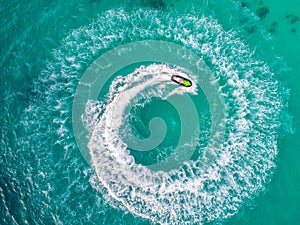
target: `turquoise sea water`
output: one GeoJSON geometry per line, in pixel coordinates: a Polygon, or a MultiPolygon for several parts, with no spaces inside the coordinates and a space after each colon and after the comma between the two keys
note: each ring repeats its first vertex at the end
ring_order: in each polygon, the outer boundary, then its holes
{"type": "Polygon", "coordinates": [[[299,224],[300,195],[299,108],[300,91],[299,87],[300,13],[297,0],[287,2],[263,1],[142,0],[113,2],[104,0],[58,1],[0,1],[0,8],[1,123],[0,186],[0,224],[227,224],[299,224]],[[101,87],[93,100],[91,88],[97,79],[85,82],[90,67],[100,80],[104,77],[101,73],[104,69],[130,59],[127,53],[136,49],[145,60],[117,69],[101,87]],[[169,76],[175,73],[191,77],[198,89],[179,89],[169,81],[169,76]],[[132,132],[138,139],[151,141],[138,143],[147,145],[152,151],[143,151],[137,146],[128,146],[132,132]],[[92,101],[84,102],[83,108],[76,108],[79,87],[85,87],[87,99],[92,101]],[[196,66],[203,72],[195,72],[191,53],[204,61],[196,66]],[[147,40],[162,41],[169,51],[156,46],[156,42],[145,44],[147,40]],[[176,152],[173,164],[158,164],[176,152]],[[78,120],[84,124],[86,133],[76,130],[78,120]],[[163,134],[167,134],[159,146],[151,147],[163,134]],[[205,85],[200,74],[210,76],[209,85],[205,85]],[[188,155],[187,161],[178,168],[176,163],[188,155]],[[119,47],[124,45],[138,42],[138,47],[119,47]],[[223,100],[215,104],[213,95],[218,95],[223,100]],[[106,59],[113,56],[112,60],[103,62],[101,56],[106,55],[106,59]],[[117,57],[110,52],[118,48],[117,57]],[[197,133],[193,133],[192,127],[196,124],[197,133]],[[176,46],[184,48],[175,53],[176,46]],[[124,137],[127,148],[119,138],[124,137]],[[174,99],[168,97],[175,90],[174,99]],[[177,52],[182,58],[177,61],[177,52]],[[184,142],[178,145],[178,138],[184,142]],[[149,54],[158,50],[157,55],[149,54]]]}

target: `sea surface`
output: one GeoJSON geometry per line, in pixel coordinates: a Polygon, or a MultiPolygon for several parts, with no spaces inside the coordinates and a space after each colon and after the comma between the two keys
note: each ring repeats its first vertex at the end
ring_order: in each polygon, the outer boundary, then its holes
{"type": "Polygon", "coordinates": [[[87,224],[110,225],[192,224],[215,225],[298,225],[300,220],[300,132],[300,15],[299,0],[282,1],[260,0],[122,0],[118,1],[100,0],[27,0],[1,0],[0,5],[0,125],[1,129],[0,154],[0,224],[87,224]],[[174,73],[192,81],[193,85],[187,88],[170,81],[174,73]]]}

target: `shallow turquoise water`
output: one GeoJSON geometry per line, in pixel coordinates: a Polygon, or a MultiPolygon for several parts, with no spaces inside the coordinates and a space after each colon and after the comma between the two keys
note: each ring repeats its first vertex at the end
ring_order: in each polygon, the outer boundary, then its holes
{"type": "MultiPolygon", "coordinates": [[[[299,218],[299,149],[299,109],[298,101],[300,93],[298,86],[299,61],[297,55],[300,49],[300,15],[296,0],[280,5],[270,1],[171,1],[122,1],[118,4],[107,1],[29,1],[1,1],[0,6],[1,20],[0,24],[1,106],[1,163],[0,192],[1,224],[205,224],[298,224],[299,218]],[[208,108],[200,82],[198,95],[188,94],[196,106],[198,114],[190,119],[200,119],[201,131],[189,147],[196,149],[190,161],[196,163],[184,165],[182,169],[166,175],[155,174],[131,164],[128,171],[142,171],[145,176],[130,180],[134,175],[115,168],[115,161],[106,156],[104,149],[112,151],[115,145],[100,149],[92,144],[80,152],[73,129],[72,118],[72,107],[77,86],[88,67],[100,56],[123,44],[149,39],[168,41],[183,46],[201,57],[216,77],[225,101],[225,120],[227,127],[223,149],[219,147],[215,157],[217,163],[201,165],[207,143],[213,110],[208,108]],[[87,163],[82,155],[82,151],[92,156],[92,167],[87,163]],[[151,183],[154,189],[144,190],[140,180],[151,183]],[[245,104],[251,110],[242,117],[245,104]],[[246,122],[240,127],[235,127],[235,121],[246,122]],[[243,93],[239,95],[233,94],[242,89],[243,93]],[[231,157],[224,157],[225,150],[231,157]],[[244,76],[250,71],[254,72],[249,76],[244,76]],[[239,142],[241,147],[232,147],[239,142]],[[119,185],[113,185],[114,178],[119,185]],[[163,184],[170,189],[163,189],[163,184]]],[[[151,132],[146,125],[154,116],[163,118],[168,129],[168,136],[160,146],[149,152],[129,150],[136,163],[146,166],[161,161],[173,152],[183,123],[178,123],[179,109],[162,98],[174,87],[165,82],[167,88],[152,93],[157,87],[155,82],[140,91],[136,101],[150,101],[145,105],[129,101],[133,106],[129,114],[129,126],[120,128],[125,133],[132,131],[140,138],[148,138],[151,132]]],[[[110,117],[108,108],[118,110],[128,95],[124,95],[114,108],[106,94],[110,93],[115,99],[123,93],[113,89],[109,90],[110,81],[102,90],[97,99],[105,105],[97,105],[85,117],[91,133],[90,140],[108,140],[103,134],[110,129],[104,119],[110,117]]],[[[153,67],[140,68],[139,74],[135,74],[132,68],[119,71],[124,77],[131,73],[138,81],[131,86],[124,81],[116,81],[116,87],[122,87],[126,84],[129,91],[145,83],[145,77],[163,69],[159,64],[152,73],[146,72],[153,67]]],[[[149,62],[142,64],[149,66],[149,62]]]]}

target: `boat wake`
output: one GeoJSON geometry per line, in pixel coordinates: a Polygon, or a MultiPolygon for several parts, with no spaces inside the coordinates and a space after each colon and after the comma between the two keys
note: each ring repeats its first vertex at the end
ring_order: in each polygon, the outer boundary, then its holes
{"type": "MultiPolygon", "coordinates": [[[[251,201],[264,189],[274,170],[277,151],[278,128],[280,127],[280,114],[284,105],[281,87],[270,67],[240,40],[234,31],[225,31],[215,19],[191,13],[186,15],[173,15],[154,10],[135,10],[130,13],[122,9],[107,11],[89,25],[72,31],[64,41],[63,46],[54,53],[55,61],[50,63],[38,82],[39,92],[45,95],[40,101],[35,101],[25,113],[24,121],[39,121],[39,116],[44,114],[45,110],[53,110],[44,121],[53,121],[57,132],[57,144],[63,143],[65,149],[75,148],[74,137],[87,142],[76,142],[83,155],[91,164],[95,172],[90,181],[93,186],[102,193],[107,202],[132,214],[160,224],[201,224],[211,222],[219,222],[236,214],[243,205],[251,201]],[[120,72],[120,68],[101,84],[103,88],[91,93],[89,87],[97,87],[96,77],[102,78],[105,74],[101,72],[119,62],[109,61],[93,65],[93,75],[84,80],[81,76],[94,61],[111,50],[119,48],[117,54],[123,55],[122,50],[124,44],[148,40],[160,40],[170,43],[175,43],[185,49],[176,51],[182,60],[190,61],[187,51],[191,51],[200,58],[202,69],[204,64],[209,68],[209,72],[201,74],[184,65],[165,62],[151,58],[130,69],[120,72]],[[75,89],[86,87],[87,94],[79,101],[83,111],[77,115],[71,108],[72,100],[77,97],[75,89]],[[190,88],[181,86],[170,80],[173,74],[189,78],[193,84],[190,88]],[[82,134],[73,133],[68,120],[73,112],[73,124],[83,124],[82,134]],[[203,78],[207,79],[204,86],[203,78]],[[42,89],[41,84],[48,88],[42,89]]],[[[135,49],[123,49],[126,54],[135,49]]],[[[140,55],[147,55],[147,51],[143,51],[140,55]]],[[[41,128],[36,124],[36,130],[41,128]]],[[[32,132],[35,136],[39,132],[32,132]]]]}

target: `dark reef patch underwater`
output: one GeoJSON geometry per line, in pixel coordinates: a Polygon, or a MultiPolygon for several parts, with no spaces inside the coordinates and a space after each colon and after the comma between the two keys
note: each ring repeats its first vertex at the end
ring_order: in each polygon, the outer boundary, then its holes
{"type": "Polygon", "coordinates": [[[101,224],[105,225],[162,224],[287,224],[296,225],[299,218],[299,167],[297,163],[299,144],[299,91],[296,74],[300,71],[295,55],[299,47],[299,12],[293,11],[293,7],[279,9],[268,1],[139,0],[114,2],[93,0],[66,1],[0,1],[0,67],[1,92],[0,111],[1,136],[0,173],[0,224],[101,224]],[[190,87],[183,87],[170,80],[174,74],[190,79],[194,84],[190,87]]]}

